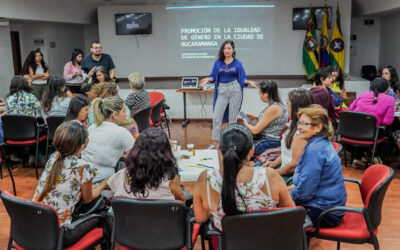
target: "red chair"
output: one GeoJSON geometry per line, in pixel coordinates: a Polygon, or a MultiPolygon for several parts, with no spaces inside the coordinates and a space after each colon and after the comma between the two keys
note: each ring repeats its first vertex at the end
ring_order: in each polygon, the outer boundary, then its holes
{"type": "Polygon", "coordinates": [[[332,145],[337,153],[338,154],[340,154],[342,151],[343,150],[343,146],[339,143],[335,142],[331,142],[332,145]]]}
{"type": "Polygon", "coordinates": [[[6,156],[5,161],[9,155],[8,150],[8,146],[24,146],[22,147],[31,146],[35,146],[35,154],[36,158],[35,162],[36,176],[37,180],[39,178],[38,173],[38,165],[37,167],[38,157],[39,143],[46,140],[46,135],[40,135],[39,128],[43,125],[39,125],[36,117],[27,115],[23,115],[7,114],[2,117],[2,123],[4,135],[4,139],[3,156],[6,156]]]}
{"type": "MultiPolygon", "coordinates": [[[[374,115],[366,113],[351,111],[341,111],[340,114],[340,121],[339,125],[338,132],[340,136],[340,141],[344,146],[349,145],[351,146],[351,153],[353,146],[364,147],[372,149],[372,156],[368,160],[370,164],[373,164],[373,161],[377,145],[381,144],[387,140],[387,137],[378,138],[379,131],[382,127],[376,127],[376,118],[374,115]]],[[[347,166],[347,159],[346,154],[344,154],[345,162],[345,166],[347,166]]],[[[353,162],[353,154],[351,154],[352,160],[353,162]]]]}
{"type": "Polygon", "coordinates": [[[164,94],[160,92],[159,92],[151,91],[153,92],[149,92],[150,98],[150,103],[152,107],[156,106],[154,105],[163,100],[164,100],[163,104],[162,105],[160,113],[161,121],[161,122],[165,122],[168,132],[168,136],[170,137],[169,117],[168,116],[166,112],[166,110],[170,108],[165,102],[165,98],[164,94]]]}
{"type": "Polygon", "coordinates": [[[68,230],[73,230],[81,223],[90,220],[95,220],[102,221],[103,217],[96,214],[92,214],[82,218],[78,219],[70,224],[60,227],[60,222],[56,210],[51,206],[41,203],[28,200],[13,196],[7,192],[1,192],[0,196],[6,209],[11,221],[10,237],[7,250],[14,244],[15,248],[19,250],[32,249],[50,250],[57,249],[65,249],[70,250],[87,249],[95,246],[103,242],[103,228],[97,227],[92,229],[79,239],[71,245],[64,248],[63,244],[64,238],[64,232],[68,230]]]}
{"type": "Polygon", "coordinates": [[[369,243],[374,245],[374,249],[379,249],[379,245],[377,236],[378,227],[381,221],[381,217],[383,200],[389,185],[394,176],[394,170],[384,165],[374,165],[366,169],[361,182],[355,179],[345,178],[345,180],[355,183],[359,185],[361,195],[364,207],[360,208],[348,207],[333,207],[323,212],[319,217],[315,230],[310,234],[313,237],[330,240],[337,241],[337,249],[340,249],[340,242],[345,242],[358,244],[369,243]],[[325,214],[333,211],[346,211],[341,223],[337,226],[332,228],[320,228],[319,223],[325,214]]]}

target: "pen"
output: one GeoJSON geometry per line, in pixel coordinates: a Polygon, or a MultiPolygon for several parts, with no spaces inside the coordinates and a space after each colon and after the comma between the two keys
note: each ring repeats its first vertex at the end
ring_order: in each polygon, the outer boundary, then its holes
{"type": "Polygon", "coordinates": [[[206,167],[198,165],[189,165],[189,167],[199,168],[204,169],[208,169],[206,167]]]}
{"type": "Polygon", "coordinates": [[[214,169],[214,167],[203,164],[197,164],[200,166],[211,169],[214,169]]]}
{"type": "Polygon", "coordinates": [[[213,160],[213,158],[204,158],[200,159],[200,161],[207,160],[213,160]]]}

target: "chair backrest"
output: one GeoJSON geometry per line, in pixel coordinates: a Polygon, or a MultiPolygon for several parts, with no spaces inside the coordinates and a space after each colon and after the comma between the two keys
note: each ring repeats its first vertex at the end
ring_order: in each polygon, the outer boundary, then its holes
{"type": "Polygon", "coordinates": [[[375,66],[376,65],[363,65],[361,69],[361,73],[362,77],[368,80],[374,80],[377,76],[377,70],[375,66]]]}
{"type": "Polygon", "coordinates": [[[112,200],[112,206],[114,214],[114,231],[115,241],[124,246],[135,249],[179,249],[185,246],[186,242],[186,207],[183,203],[178,201],[156,200],[130,199],[128,198],[116,198],[112,200]]]}
{"type": "Polygon", "coordinates": [[[373,165],[368,167],[363,176],[360,188],[362,198],[364,205],[368,210],[373,228],[375,228],[380,224],[381,220],[381,216],[383,201],[385,195],[389,185],[392,180],[394,176],[394,172],[392,168],[384,165],[373,165]]]}
{"type": "Polygon", "coordinates": [[[304,249],[306,244],[304,235],[303,226],[305,220],[306,212],[304,208],[295,207],[297,208],[273,209],[260,212],[254,212],[231,216],[225,216],[222,220],[222,249],[236,250],[237,249],[249,249],[250,245],[252,250],[264,249],[304,249]]]}
{"type": "Polygon", "coordinates": [[[138,126],[139,132],[141,132],[146,129],[151,125],[149,125],[150,113],[152,108],[150,105],[149,107],[142,109],[133,114],[133,118],[134,118],[138,126]]]}
{"type": "Polygon", "coordinates": [[[151,118],[154,125],[161,121],[161,110],[163,106],[165,100],[161,100],[155,104],[152,109],[151,114],[151,118]]]}
{"type": "Polygon", "coordinates": [[[59,232],[59,225],[58,216],[54,208],[43,204],[16,197],[6,192],[2,192],[0,196],[6,209],[11,221],[10,237],[21,247],[31,250],[51,250],[56,249],[59,232]]]}
{"type": "Polygon", "coordinates": [[[4,134],[4,141],[9,140],[19,140],[36,139],[38,131],[37,120],[34,116],[26,115],[7,114],[2,117],[2,126],[4,134]]]}
{"type": "Polygon", "coordinates": [[[158,102],[164,99],[164,94],[160,92],[152,91],[153,92],[149,92],[150,99],[150,103],[152,107],[153,106],[158,102]]]}
{"type": "Polygon", "coordinates": [[[65,116],[53,115],[52,116],[48,116],[46,119],[46,121],[48,128],[47,137],[49,141],[52,141],[54,136],[55,132],[59,125],[63,123],[65,119],[65,116]]]}
{"type": "Polygon", "coordinates": [[[375,135],[376,131],[376,118],[374,115],[366,113],[351,111],[343,111],[339,113],[340,119],[338,131],[340,135],[350,139],[360,140],[364,140],[366,141],[370,140],[374,140],[375,135]],[[357,124],[357,126],[354,125],[357,124]]]}

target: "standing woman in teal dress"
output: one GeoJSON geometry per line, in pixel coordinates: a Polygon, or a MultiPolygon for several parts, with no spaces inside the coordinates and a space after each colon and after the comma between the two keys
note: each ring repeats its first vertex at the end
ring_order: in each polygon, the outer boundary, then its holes
{"type": "Polygon", "coordinates": [[[237,122],[237,118],[241,107],[243,96],[243,88],[248,84],[256,88],[256,82],[248,80],[242,64],[236,57],[235,46],[233,41],[227,39],[222,45],[219,51],[218,59],[215,62],[211,73],[208,77],[201,80],[200,86],[204,86],[208,82],[213,82],[215,87],[213,105],[213,122],[212,139],[214,142],[214,147],[218,143],[221,131],[222,120],[229,121],[229,124],[237,122]]]}

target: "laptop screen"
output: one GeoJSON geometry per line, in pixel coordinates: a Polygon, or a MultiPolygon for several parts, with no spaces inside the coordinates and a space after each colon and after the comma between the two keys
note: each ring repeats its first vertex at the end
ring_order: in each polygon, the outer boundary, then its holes
{"type": "Polygon", "coordinates": [[[181,88],[184,89],[194,89],[198,88],[198,77],[183,77],[182,79],[182,83],[181,88]]]}

